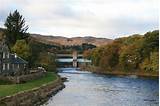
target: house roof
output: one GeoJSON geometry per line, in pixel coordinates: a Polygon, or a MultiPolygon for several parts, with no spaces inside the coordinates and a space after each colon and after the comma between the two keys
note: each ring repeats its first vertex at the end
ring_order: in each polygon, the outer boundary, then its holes
{"type": "Polygon", "coordinates": [[[28,62],[21,58],[17,56],[16,58],[14,54],[12,54],[12,63],[17,64],[28,64],[28,62]]]}
{"type": "Polygon", "coordinates": [[[5,41],[0,41],[0,52],[5,52],[3,51],[8,52],[9,52],[9,53],[11,57],[10,59],[11,63],[18,64],[28,64],[28,62],[23,59],[19,57],[14,54],[11,54],[9,51],[8,47],[5,43],[5,41]]]}

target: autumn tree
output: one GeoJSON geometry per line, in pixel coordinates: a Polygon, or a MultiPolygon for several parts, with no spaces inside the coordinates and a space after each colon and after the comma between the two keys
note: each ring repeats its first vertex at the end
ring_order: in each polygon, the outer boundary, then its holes
{"type": "Polygon", "coordinates": [[[113,42],[107,45],[95,48],[90,52],[89,51],[85,51],[84,54],[85,57],[89,57],[92,61],[92,65],[98,67],[104,71],[115,70],[125,71],[123,70],[132,71],[136,71],[134,70],[143,71],[141,70],[156,72],[154,71],[158,71],[159,63],[158,59],[159,57],[159,50],[158,52],[159,46],[159,32],[158,30],[154,30],[156,31],[148,32],[143,35],[136,34],[128,37],[124,37],[113,40],[113,42]]]}
{"type": "Polygon", "coordinates": [[[138,68],[138,64],[139,64],[141,60],[141,56],[139,52],[139,45],[132,44],[134,45],[131,45],[123,47],[123,48],[120,54],[120,61],[119,59],[120,64],[124,70],[128,70],[137,69],[138,68]]]}
{"type": "Polygon", "coordinates": [[[17,53],[17,55],[21,57],[26,60],[29,60],[29,58],[31,55],[30,48],[28,44],[27,44],[25,40],[17,40],[16,44],[11,48],[12,52],[17,53]]]}
{"type": "Polygon", "coordinates": [[[83,53],[83,58],[90,59],[91,59],[92,51],[94,50],[88,49],[90,50],[85,50],[83,53]]]}
{"type": "Polygon", "coordinates": [[[100,63],[99,65],[102,69],[111,70],[115,67],[116,67],[117,63],[118,65],[119,57],[119,45],[118,45],[114,43],[110,44],[104,47],[106,48],[103,49],[104,51],[101,56],[100,63]]]}

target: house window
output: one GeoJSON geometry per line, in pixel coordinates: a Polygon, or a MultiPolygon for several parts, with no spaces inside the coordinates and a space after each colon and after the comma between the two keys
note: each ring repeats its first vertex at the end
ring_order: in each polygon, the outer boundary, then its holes
{"type": "Polygon", "coordinates": [[[8,62],[7,67],[9,71],[9,68],[10,64],[8,62]]]}
{"type": "Polygon", "coordinates": [[[9,54],[10,56],[9,52],[7,56],[9,59],[9,54]]]}
{"type": "Polygon", "coordinates": [[[24,64],[24,69],[26,66],[26,64],[24,64]]]}
{"type": "Polygon", "coordinates": [[[12,69],[14,69],[14,64],[12,64],[12,69]]]}
{"type": "Polygon", "coordinates": [[[18,63],[18,67],[19,69],[19,65],[18,63]]]}
{"type": "Polygon", "coordinates": [[[3,70],[5,70],[5,64],[3,62],[3,70]]]}
{"type": "Polygon", "coordinates": [[[5,52],[3,52],[3,60],[5,57],[5,52]]]}

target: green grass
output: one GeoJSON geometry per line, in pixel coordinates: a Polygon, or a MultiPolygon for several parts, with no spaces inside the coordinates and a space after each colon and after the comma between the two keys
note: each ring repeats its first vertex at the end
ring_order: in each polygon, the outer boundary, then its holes
{"type": "Polygon", "coordinates": [[[21,91],[28,90],[38,87],[43,86],[41,85],[49,83],[57,79],[57,75],[52,73],[47,73],[46,76],[36,80],[29,81],[25,83],[21,84],[6,84],[8,85],[4,84],[2,85],[1,83],[0,88],[0,97],[2,97],[12,95],[21,91]]]}
{"type": "Polygon", "coordinates": [[[11,84],[11,82],[7,81],[0,80],[0,85],[4,85],[11,84]]]}

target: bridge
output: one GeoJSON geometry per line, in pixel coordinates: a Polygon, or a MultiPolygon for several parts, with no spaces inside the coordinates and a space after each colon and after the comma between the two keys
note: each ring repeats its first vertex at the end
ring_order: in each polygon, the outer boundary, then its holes
{"type": "MultiPolygon", "coordinates": [[[[55,56],[59,57],[63,57],[61,58],[66,57],[73,57],[73,54],[58,54],[55,56]]],[[[82,54],[78,54],[77,57],[79,58],[83,58],[83,55],[82,54]]]]}
{"type": "Polygon", "coordinates": [[[58,54],[56,55],[58,63],[58,66],[61,67],[75,67],[76,68],[83,64],[90,64],[91,62],[91,60],[84,59],[82,54],[78,54],[77,51],[73,51],[73,53],[71,54],[58,54]]]}

